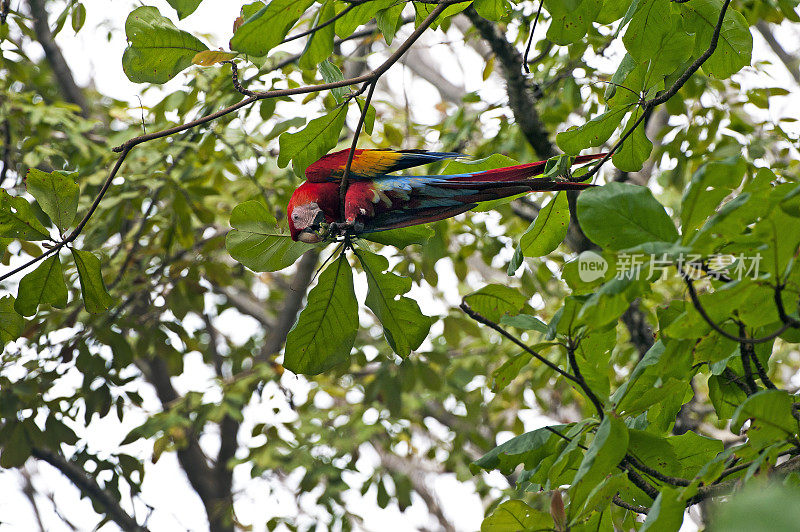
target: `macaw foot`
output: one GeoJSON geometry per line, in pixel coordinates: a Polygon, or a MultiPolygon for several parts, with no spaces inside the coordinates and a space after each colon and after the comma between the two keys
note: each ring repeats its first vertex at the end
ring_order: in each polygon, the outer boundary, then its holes
{"type": "Polygon", "coordinates": [[[337,236],[344,236],[347,234],[353,234],[357,233],[361,230],[363,230],[363,224],[354,220],[348,220],[344,222],[334,222],[330,224],[330,233],[337,236]]]}

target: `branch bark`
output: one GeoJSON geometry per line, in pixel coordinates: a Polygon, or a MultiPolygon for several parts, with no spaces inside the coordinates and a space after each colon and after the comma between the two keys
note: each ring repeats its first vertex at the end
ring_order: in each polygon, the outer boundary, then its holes
{"type": "Polygon", "coordinates": [[[94,502],[104,508],[106,517],[118,525],[122,530],[136,532],[147,532],[146,528],[138,524],[136,520],[124,510],[118,501],[98,484],[95,479],[85,472],[83,468],[72,463],[59,453],[45,448],[32,448],[32,455],[36,458],[46,462],[57,469],[73,483],[80,490],[83,495],[87,496],[94,502]]]}
{"type": "Polygon", "coordinates": [[[794,79],[796,83],[800,84],[800,58],[790,55],[776,39],[769,24],[763,20],[759,20],[756,24],[757,29],[774,53],[784,65],[794,79]]]}
{"type": "Polygon", "coordinates": [[[82,91],[76,82],[59,46],[56,44],[48,23],[48,16],[44,0],[28,0],[29,9],[31,14],[37,39],[44,51],[46,58],[52,69],[61,92],[67,101],[76,105],[81,109],[81,115],[85,117],[89,116],[89,106],[82,91]]]}
{"type": "Polygon", "coordinates": [[[506,87],[509,100],[509,104],[517,124],[529,143],[540,158],[546,159],[554,156],[559,153],[549,138],[549,133],[543,124],[535,107],[535,99],[532,90],[522,72],[523,61],[521,55],[494,24],[483,18],[471,6],[463,12],[469,19],[483,39],[487,42],[498,60],[501,68],[501,74],[506,81],[506,87]]]}

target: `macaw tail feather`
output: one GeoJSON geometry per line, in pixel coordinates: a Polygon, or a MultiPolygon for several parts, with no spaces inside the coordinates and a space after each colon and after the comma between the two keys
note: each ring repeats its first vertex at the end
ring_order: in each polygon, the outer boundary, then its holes
{"type": "MultiPolygon", "coordinates": [[[[471,174],[464,174],[464,177],[454,175],[453,182],[479,182],[516,181],[521,180],[539,175],[544,172],[547,161],[539,161],[537,162],[524,164],[478,172],[471,174]]],[[[575,158],[573,164],[580,164],[601,158],[607,154],[600,153],[598,154],[583,155],[575,158]]]]}

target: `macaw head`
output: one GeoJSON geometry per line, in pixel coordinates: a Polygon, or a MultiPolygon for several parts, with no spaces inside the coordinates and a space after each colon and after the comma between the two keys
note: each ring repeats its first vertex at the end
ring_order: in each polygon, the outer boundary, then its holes
{"type": "Polygon", "coordinates": [[[295,191],[290,199],[287,208],[288,223],[292,240],[310,243],[319,243],[322,239],[318,233],[322,223],[328,223],[333,222],[338,203],[338,193],[339,187],[337,183],[318,183],[304,182],[295,191]]]}

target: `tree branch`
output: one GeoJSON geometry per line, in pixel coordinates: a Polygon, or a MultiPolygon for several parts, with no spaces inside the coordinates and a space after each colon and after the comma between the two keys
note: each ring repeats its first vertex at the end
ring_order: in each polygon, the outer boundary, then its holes
{"type": "Polygon", "coordinates": [[[543,159],[555,156],[558,152],[554,145],[549,139],[549,135],[540,118],[535,106],[535,99],[527,80],[522,73],[523,61],[522,57],[516,48],[508,42],[500,30],[492,23],[483,18],[470,6],[464,12],[483,39],[488,43],[499,62],[502,70],[502,75],[506,82],[506,88],[509,99],[509,104],[516,122],[523,134],[538,156],[543,159]]]}
{"type": "Polygon", "coordinates": [[[136,520],[123,509],[119,502],[108,492],[99,485],[96,480],[86,473],[84,469],[69,461],[60,454],[45,448],[34,447],[31,454],[36,458],[44,461],[57,469],[73,483],[82,493],[104,509],[105,515],[112,521],[119,525],[122,530],[136,532],[147,532],[146,528],[138,524],[136,520]]]}
{"type": "Polygon", "coordinates": [[[48,24],[48,15],[44,0],[28,0],[29,7],[37,39],[43,49],[48,62],[52,69],[59,87],[64,97],[67,101],[76,105],[81,109],[81,115],[86,118],[89,114],[89,106],[83,93],[74,80],[72,73],[60,49],[54,40],[48,24]]]}
{"type": "Polygon", "coordinates": [[[776,39],[769,24],[763,20],[759,20],[755,25],[757,29],[774,53],[784,65],[794,79],[796,83],[800,84],[800,61],[798,57],[789,54],[776,39]]]}
{"type": "Polygon", "coordinates": [[[666,102],[677,93],[694,73],[707,61],[717,48],[719,38],[725,15],[730,4],[731,0],[724,0],[709,46],[703,54],[695,60],[673,84],[670,88],[642,104],[642,114],[614,145],[605,156],[601,159],[585,174],[580,177],[585,181],[593,177],[621,146],[624,142],[645,119],[654,108],[666,102]]]}

